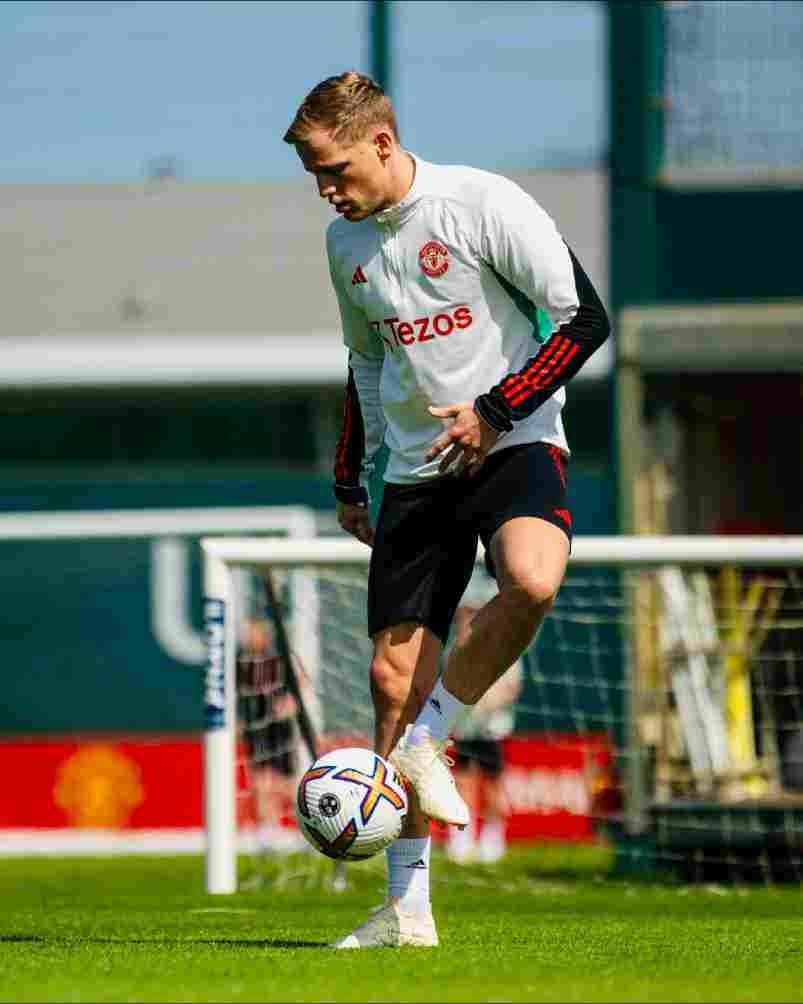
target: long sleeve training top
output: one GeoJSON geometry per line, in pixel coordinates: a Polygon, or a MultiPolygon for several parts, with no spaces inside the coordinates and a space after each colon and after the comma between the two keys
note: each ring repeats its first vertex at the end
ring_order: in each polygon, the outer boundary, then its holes
{"type": "MultiPolygon", "coordinates": [[[[426,409],[472,400],[479,415],[502,434],[490,452],[540,440],[569,452],[561,418],[566,383],[607,337],[611,326],[598,295],[549,215],[522,188],[503,176],[467,167],[434,165],[415,157],[415,182],[402,202],[357,223],[337,218],[327,230],[328,259],[349,358],[343,428],[335,459],[335,495],[343,502],[365,501],[365,487],[376,453],[384,441],[390,452],[384,480],[393,483],[416,483],[426,450],[442,429],[443,423],[426,409]]],[[[435,473],[436,461],[425,467],[425,473],[435,473]]]]}

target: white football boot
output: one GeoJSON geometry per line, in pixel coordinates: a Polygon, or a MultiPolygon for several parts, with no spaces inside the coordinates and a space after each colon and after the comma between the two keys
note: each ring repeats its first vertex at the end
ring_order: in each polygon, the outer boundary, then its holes
{"type": "Polygon", "coordinates": [[[409,724],[389,758],[415,790],[422,810],[429,818],[461,827],[468,825],[470,818],[468,807],[459,793],[449,767],[452,762],[445,752],[447,743],[439,743],[428,737],[416,745],[410,745],[409,738],[413,726],[409,724]]]}
{"type": "Polygon", "coordinates": [[[405,945],[421,947],[435,947],[439,944],[435,924],[431,912],[419,913],[405,913],[398,904],[388,902],[374,910],[368,920],[340,939],[331,943],[329,947],[337,949],[355,949],[377,947],[397,947],[405,945]]]}

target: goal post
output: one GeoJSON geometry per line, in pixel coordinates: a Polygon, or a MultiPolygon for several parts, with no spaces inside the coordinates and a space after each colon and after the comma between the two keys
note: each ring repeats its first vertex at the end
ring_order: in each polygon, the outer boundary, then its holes
{"type": "MultiPolygon", "coordinates": [[[[803,812],[803,791],[787,791],[778,768],[778,749],[785,746],[803,705],[803,536],[581,536],[574,539],[567,575],[556,604],[527,658],[527,687],[516,717],[559,746],[566,734],[609,737],[621,789],[622,807],[607,810],[591,807],[597,824],[624,835],[652,834],[669,829],[663,810],[727,806],[753,813],[744,824],[751,834],[759,823],[768,828],[763,810],[784,805],[790,813],[803,812]],[[773,704],[782,698],[794,709],[779,727],[773,704]],[[744,585],[735,589],[734,574],[744,585]]],[[[313,705],[309,710],[322,732],[370,734],[372,714],[368,682],[369,643],[364,626],[369,548],[350,538],[271,539],[206,537],[203,541],[208,639],[206,765],[207,891],[227,894],[237,889],[236,748],[236,570],[269,571],[284,593],[290,646],[303,646],[313,705]]],[[[714,839],[693,820],[689,841],[714,839]]],[[[728,825],[733,843],[724,852],[727,859],[738,842],[732,821],[728,825]]],[[[588,776],[589,803],[593,802],[594,777],[588,776]]],[[[791,833],[789,818],[779,825],[791,833]]]]}

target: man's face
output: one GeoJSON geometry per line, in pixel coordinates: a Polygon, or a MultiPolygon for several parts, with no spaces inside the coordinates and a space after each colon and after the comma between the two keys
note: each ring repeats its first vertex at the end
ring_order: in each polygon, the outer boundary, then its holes
{"type": "Polygon", "coordinates": [[[303,143],[297,144],[296,149],[306,170],[315,176],[320,197],[327,199],[337,212],[353,223],[364,219],[390,204],[387,190],[388,180],[382,139],[374,135],[350,145],[345,146],[332,139],[328,132],[322,129],[310,134],[303,143]]]}

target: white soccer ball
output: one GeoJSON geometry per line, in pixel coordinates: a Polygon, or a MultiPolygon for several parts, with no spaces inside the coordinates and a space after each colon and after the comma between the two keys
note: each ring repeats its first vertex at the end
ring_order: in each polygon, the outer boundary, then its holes
{"type": "Polygon", "coordinates": [[[398,837],[408,810],[407,794],[401,778],[393,765],[369,749],[350,747],[334,750],[318,758],[306,771],[299,782],[296,799],[296,816],[300,831],[315,849],[333,859],[360,860],[376,855],[398,837]]]}

